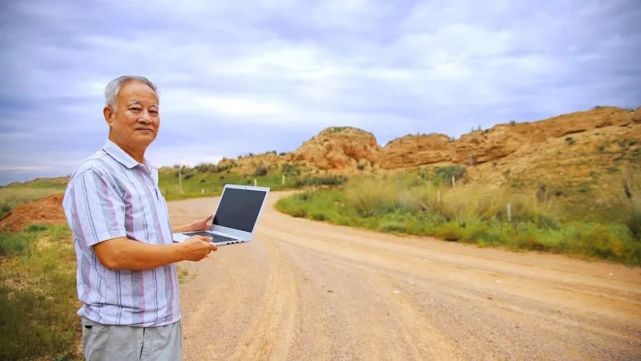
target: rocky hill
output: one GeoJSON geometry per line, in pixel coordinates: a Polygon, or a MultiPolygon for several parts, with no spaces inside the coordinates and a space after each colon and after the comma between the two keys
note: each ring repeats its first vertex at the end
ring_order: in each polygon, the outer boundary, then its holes
{"type": "Polygon", "coordinates": [[[633,161],[639,155],[641,143],[641,107],[634,110],[611,107],[596,107],[591,110],[572,113],[534,122],[499,124],[489,129],[470,132],[456,139],[440,134],[407,135],[393,140],[383,147],[379,146],[373,134],[353,127],[330,127],[303,143],[296,151],[279,155],[274,152],[222,160],[219,166],[233,168],[243,174],[250,174],[260,167],[273,168],[287,164],[303,165],[308,169],[344,174],[375,170],[392,170],[443,164],[458,164],[470,168],[470,174],[488,173],[488,169],[500,168],[500,175],[510,168],[509,173],[519,173],[519,169],[531,169],[534,165],[564,158],[579,156],[604,156],[617,151],[630,153],[626,159],[633,161]],[[630,140],[628,146],[618,147],[612,145],[624,139],[630,140]]]}
{"type": "Polygon", "coordinates": [[[639,131],[638,127],[641,123],[641,107],[635,111],[611,107],[599,107],[592,110],[562,115],[541,121],[533,122],[502,124],[497,125],[487,130],[470,132],[455,140],[441,134],[434,134],[402,137],[392,141],[384,147],[378,160],[382,168],[391,169],[445,162],[473,165],[489,162],[504,158],[523,148],[543,144],[553,139],[563,138],[570,135],[592,131],[603,128],[614,129],[623,127],[634,133],[639,131]]]}
{"type": "Polygon", "coordinates": [[[363,169],[372,166],[378,162],[380,158],[381,148],[378,144],[373,134],[353,127],[332,127],[324,130],[320,133],[307,141],[303,145],[293,152],[290,159],[296,162],[301,161],[307,162],[314,167],[323,170],[336,170],[363,169]]]}

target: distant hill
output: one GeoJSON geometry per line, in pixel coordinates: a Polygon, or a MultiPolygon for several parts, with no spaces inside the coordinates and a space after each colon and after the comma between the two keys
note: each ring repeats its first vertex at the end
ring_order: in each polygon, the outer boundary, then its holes
{"type": "MultiPolygon", "coordinates": [[[[309,139],[293,152],[279,154],[275,151],[223,159],[218,164],[205,164],[182,170],[183,184],[194,192],[205,194],[210,189],[226,182],[251,183],[255,177],[263,184],[280,186],[282,174],[288,177],[288,187],[307,184],[300,180],[306,177],[336,176],[347,177],[357,174],[384,173],[456,166],[464,169],[465,181],[490,183],[515,187],[538,188],[541,192],[561,195],[568,192],[589,196],[596,192],[610,194],[610,187],[620,187],[622,177],[641,176],[641,108],[629,109],[599,106],[590,110],[561,115],[540,121],[502,124],[483,130],[472,131],[456,139],[437,133],[402,136],[381,147],[372,133],[353,127],[330,127],[309,139]]],[[[177,167],[162,167],[161,172],[161,188],[166,187],[171,195],[177,185],[178,173],[177,167]]],[[[64,186],[66,178],[42,179],[7,186],[56,187],[64,186]]]]}
{"type": "Polygon", "coordinates": [[[222,160],[218,165],[228,169],[234,169],[242,174],[253,174],[257,167],[267,167],[285,164],[296,164],[312,171],[317,170],[345,174],[376,170],[392,170],[443,164],[456,164],[472,168],[497,179],[504,174],[516,174],[527,177],[525,170],[535,168],[547,171],[550,164],[560,160],[578,157],[587,157],[602,166],[609,164],[619,165],[631,162],[641,163],[641,107],[635,110],[612,107],[596,107],[591,110],[566,114],[534,122],[499,124],[489,129],[470,132],[456,139],[440,134],[407,135],[393,140],[383,147],[379,146],[373,133],[351,127],[332,127],[324,130],[304,143],[293,152],[277,154],[273,152],[222,160]]]}

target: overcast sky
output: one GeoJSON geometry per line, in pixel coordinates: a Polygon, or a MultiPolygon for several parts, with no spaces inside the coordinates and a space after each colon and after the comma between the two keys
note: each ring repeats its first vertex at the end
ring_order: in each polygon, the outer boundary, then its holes
{"type": "Polygon", "coordinates": [[[108,131],[102,115],[104,85],[121,74],[141,74],[153,80],[160,88],[161,133],[146,155],[157,165],[196,164],[263,150],[290,151],[326,127],[352,125],[374,133],[381,145],[409,133],[444,133],[455,138],[479,126],[486,128],[500,122],[533,120],[601,105],[636,107],[641,106],[641,1],[625,1],[348,1],[117,1],[24,1],[0,3],[0,184],[42,176],[65,175],[103,144],[108,131]]]}

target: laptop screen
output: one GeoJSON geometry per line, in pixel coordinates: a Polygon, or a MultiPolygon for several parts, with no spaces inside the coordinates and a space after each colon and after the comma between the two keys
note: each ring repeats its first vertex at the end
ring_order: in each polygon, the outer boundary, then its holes
{"type": "Polygon", "coordinates": [[[222,197],[214,218],[213,223],[215,225],[231,228],[248,232],[252,232],[261,208],[264,199],[266,195],[265,191],[230,188],[226,188],[222,197]]]}

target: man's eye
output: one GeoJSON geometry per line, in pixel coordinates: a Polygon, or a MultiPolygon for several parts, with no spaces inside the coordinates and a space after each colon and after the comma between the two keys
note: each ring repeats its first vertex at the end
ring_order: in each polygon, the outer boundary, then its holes
{"type": "Polygon", "coordinates": [[[141,108],[133,107],[135,108],[129,108],[129,110],[136,112],[142,111],[141,110],[141,108]]]}
{"type": "Polygon", "coordinates": [[[158,111],[156,110],[150,110],[149,113],[152,114],[157,115],[158,113],[158,111]]]}

